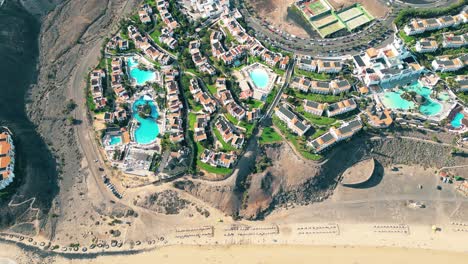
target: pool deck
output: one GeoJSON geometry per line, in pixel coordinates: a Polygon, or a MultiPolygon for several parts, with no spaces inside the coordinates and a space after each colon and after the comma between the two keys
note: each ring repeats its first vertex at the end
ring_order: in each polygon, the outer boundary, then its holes
{"type": "MultiPolygon", "coordinates": [[[[136,80],[130,74],[130,70],[131,70],[128,64],[128,59],[132,58],[135,62],[144,64],[144,65],[148,67],[149,70],[154,72],[155,74],[155,79],[149,82],[152,83],[156,83],[160,85],[162,85],[162,80],[160,72],[155,69],[154,68],[154,64],[152,63],[142,55],[136,54],[137,55],[127,56],[123,57],[125,62],[126,72],[128,73],[128,77],[131,81],[131,85],[135,87],[136,86],[138,85],[136,80]]],[[[145,84],[139,86],[143,86],[147,84],[146,82],[145,84]]]]}
{"type": "MultiPolygon", "coordinates": [[[[374,99],[377,104],[380,104],[396,113],[414,116],[422,119],[439,122],[448,117],[453,108],[457,105],[456,98],[452,93],[448,92],[449,98],[447,101],[438,100],[430,97],[431,100],[441,105],[441,109],[440,112],[434,115],[425,115],[420,112],[416,113],[410,110],[412,109],[404,110],[400,110],[391,108],[384,104],[382,98],[385,94],[385,93],[389,92],[389,89],[383,89],[383,91],[374,95],[374,99]]],[[[419,82],[425,87],[424,83],[419,82]]],[[[432,90],[432,88],[428,87],[427,88],[432,90]]]]}
{"type": "Polygon", "coordinates": [[[245,80],[250,84],[254,91],[254,97],[256,100],[255,95],[255,91],[262,94],[267,95],[272,91],[277,79],[278,75],[271,69],[269,67],[258,62],[256,62],[241,69],[240,71],[245,80]],[[265,70],[268,75],[268,83],[266,87],[261,88],[256,86],[250,75],[250,72],[259,68],[265,70]]]}

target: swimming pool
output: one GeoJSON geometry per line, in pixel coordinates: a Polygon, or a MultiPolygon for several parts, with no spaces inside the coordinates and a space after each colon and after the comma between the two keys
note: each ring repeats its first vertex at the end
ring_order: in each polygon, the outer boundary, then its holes
{"type": "Polygon", "coordinates": [[[250,77],[254,83],[258,88],[266,88],[268,84],[269,78],[268,74],[265,70],[260,68],[255,68],[257,69],[254,69],[249,73],[250,77]]]}
{"type": "Polygon", "coordinates": [[[147,96],[143,96],[138,99],[134,103],[132,107],[132,115],[139,123],[139,127],[135,130],[134,135],[135,141],[140,144],[149,144],[155,140],[159,133],[159,129],[157,124],[158,112],[155,104],[153,100],[147,96]],[[151,115],[147,118],[141,117],[138,113],[138,106],[146,104],[147,102],[151,108],[151,115]]]}
{"type": "Polygon", "coordinates": [[[462,124],[462,119],[463,121],[464,115],[460,112],[458,113],[457,113],[451,122],[451,126],[455,128],[460,128],[462,124]]]}
{"type": "Polygon", "coordinates": [[[156,76],[155,72],[150,70],[142,70],[138,68],[138,63],[133,57],[129,57],[127,61],[128,66],[130,71],[130,77],[134,79],[135,79],[137,85],[143,85],[147,82],[150,82],[155,80],[156,76]]]}
{"type": "MultiPolygon", "coordinates": [[[[422,96],[427,100],[420,106],[418,110],[423,114],[427,116],[432,116],[440,113],[442,109],[442,105],[429,97],[432,92],[432,90],[426,87],[424,87],[418,82],[404,88],[408,91],[413,91],[422,96]]],[[[387,107],[392,109],[403,110],[409,110],[414,108],[415,106],[414,102],[408,101],[402,98],[401,95],[405,92],[401,90],[396,91],[389,91],[384,93],[383,97],[381,97],[383,104],[387,107]]]]}
{"type": "Polygon", "coordinates": [[[121,144],[122,140],[121,136],[111,136],[110,139],[110,143],[109,143],[111,146],[119,144],[121,144]]]}

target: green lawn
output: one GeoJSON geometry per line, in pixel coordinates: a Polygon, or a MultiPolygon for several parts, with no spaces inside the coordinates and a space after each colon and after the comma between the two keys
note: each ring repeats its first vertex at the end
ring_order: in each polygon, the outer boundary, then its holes
{"type": "Polygon", "coordinates": [[[197,159],[197,166],[201,169],[210,173],[214,173],[220,175],[227,175],[232,172],[232,168],[214,167],[208,164],[204,163],[197,159]]]}
{"type": "Polygon", "coordinates": [[[237,125],[239,122],[239,120],[237,119],[229,113],[225,113],[224,115],[228,121],[235,125],[237,125]]]}
{"type": "Polygon", "coordinates": [[[188,117],[189,119],[189,127],[193,130],[195,125],[196,119],[196,114],[192,113],[189,113],[188,117]]]}
{"type": "Polygon", "coordinates": [[[254,130],[255,124],[253,123],[249,123],[244,121],[240,121],[238,125],[246,129],[246,138],[249,138],[252,134],[253,128],[254,130]]]}
{"type": "Polygon", "coordinates": [[[233,147],[233,146],[229,144],[224,141],[221,134],[217,128],[214,128],[213,130],[215,135],[217,139],[221,144],[222,146],[222,150],[225,151],[236,151],[237,149],[233,147]]]}
{"type": "Polygon", "coordinates": [[[300,75],[316,80],[331,80],[332,78],[332,76],[328,74],[324,73],[319,73],[307,71],[296,68],[294,70],[294,75],[300,75]]]}
{"type": "Polygon", "coordinates": [[[197,153],[198,153],[197,157],[197,161],[196,163],[198,168],[208,172],[211,173],[213,173],[221,175],[226,175],[232,172],[232,168],[215,167],[205,163],[201,162],[200,157],[203,152],[205,148],[199,143],[201,142],[194,142],[196,143],[195,146],[197,149],[197,153]]]}
{"type": "Polygon", "coordinates": [[[285,135],[286,139],[292,143],[297,151],[305,158],[311,160],[317,161],[322,159],[323,158],[321,155],[312,153],[305,145],[306,143],[301,138],[296,135],[292,134],[284,123],[278,117],[274,116],[273,119],[273,124],[278,128],[279,128],[283,135],[285,135]]]}
{"type": "Polygon", "coordinates": [[[217,87],[216,89],[215,85],[206,84],[206,85],[208,89],[212,95],[216,95],[217,93],[217,87]]]}
{"type": "Polygon", "coordinates": [[[327,126],[331,125],[336,122],[336,119],[323,116],[320,116],[320,117],[307,112],[304,110],[303,105],[301,105],[296,108],[296,111],[306,118],[308,121],[316,125],[321,126],[327,126]]]}
{"type": "Polygon", "coordinates": [[[244,102],[249,106],[249,109],[262,108],[264,104],[264,102],[258,100],[252,99],[249,100],[244,102]]]}
{"type": "MultiPolygon", "coordinates": [[[[216,167],[214,167],[208,164],[201,162],[200,158],[202,153],[206,149],[199,143],[201,142],[195,142],[194,141],[196,150],[197,156],[196,164],[198,168],[208,172],[217,174],[222,175],[226,175],[232,172],[232,169],[228,168],[216,167]]],[[[192,113],[189,113],[189,117],[188,115],[190,129],[193,131],[194,129],[195,124],[196,120],[196,114],[192,113]]],[[[192,135],[193,137],[193,133],[189,133],[192,135]]]]}
{"type": "Polygon", "coordinates": [[[245,121],[240,121],[235,118],[235,117],[228,113],[225,113],[224,115],[228,121],[237,126],[239,126],[245,128],[246,132],[246,137],[250,137],[252,133],[254,126],[254,124],[253,123],[249,123],[245,121]]]}
{"type": "Polygon", "coordinates": [[[280,142],[283,140],[282,136],[276,132],[273,128],[269,127],[265,127],[263,130],[259,140],[260,144],[269,144],[273,143],[280,142]]]}
{"type": "Polygon", "coordinates": [[[332,95],[326,95],[310,93],[304,94],[306,93],[302,93],[294,89],[292,89],[294,93],[294,95],[293,96],[299,99],[305,99],[321,103],[334,103],[344,99],[342,96],[332,95]]]}
{"type": "Polygon", "coordinates": [[[468,104],[468,94],[467,92],[463,93],[465,92],[461,92],[456,94],[458,98],[466,104],[468,104]]]}
{"type": "Polygon", "coordinates": [[[312,140],[317,138],[321,136],[330,130],[326,129],[317,129],[311,137],[310,135],[310,139],[312,139],[312,140]]]}

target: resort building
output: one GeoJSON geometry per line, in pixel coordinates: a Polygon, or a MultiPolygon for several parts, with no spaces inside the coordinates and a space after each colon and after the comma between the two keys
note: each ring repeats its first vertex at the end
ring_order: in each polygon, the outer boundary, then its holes
{"type": "Polygon", "coordinates": [[[246,111],[239,105],[235,102],[232,102],[225,106],[229,114],[238,120],[243,120],[246,116],[246,111]]]}
{"type": "Polygon", "coordinates": [[[247,121],[249,122],[253,122],[255,120],[259,119],[261,115],[261,110],[259,108],[255,108],[250,111],[247,111],[246,116],[247,121]]]}
{"type": "Polygon", "coordinates": [[[241,148],[244,143],[244,135],[242,134],[237,133],[233,125],[229,122],[222,116],[216,120],[216,124],[215,125],[218,130],[220,133],[222,138],[225,142],[230,144],[236,148],[241,148]]]}
{"type": "Polygon", "coordinates": [[[169,5],[169,2],[165,0],[161,1],[158,1],[157,6],[158,11],[162,21],[166,24],[166,26],[170,28],[170,29],[174,29],[178,27],[180,27],[179,26],[178,22],[174,19],[168,9],[169,5]]]}
{"type": "Polygon", "coordinates": [[[208,125],[208,122],[210,118],[208,115],[204,114],[200,114],[196,116],[196,119],[194,127],[194,140],[197,142],[203,141],[207,139],[206,129],[208,125]]]}
{"type": "Polygon", "coordinates": [[[144,24],[148,24],[152,22],[150,15],[152,14],[152,10],[150,6],[148,4],[142,5],[138,13],[140,21],[144,24]]]}
{"type": "Polygon", "coordinates": [[[125,157],[123,163],[123,168],[125,173],[141,176],[148,176],[151,172],[149,171],[153,158],[153,157],[156,152],[153,150],[146,150],[138,148],[134,146],[130,146],[126,152],[125,157]]]}
{"type": "Polygon", "coordinates": [[[351,89],[351,86],[347,80],[333,80],[331,81],[314,81],[310,82],[310,84],[309,91],[313,93],[324,94],[331,94],[335,95],[347,92],[351,89]]]}
{"type": "Polygon", "coordinates": [[[285,104],[281,106],[275,111],[275,113],[279,118],[281,120],[286,123],[289,129],[290,129],[299,136],[302,136],[310,129],[311,125],[306,122],[306,121],[290,110],[292,108],[286,104],[285,104]]]}
{"type": "Polygon", "coordinates": [[[192,57],[192,60],[197,68],[202,72],[207,74],[212,75],[216,74],[216,69],[209,63],[207,58],[201,53],[199,49],[200,45],[200,41],[198,40],[194,40],[189,43],[189,50],[192,57]]]}
{"type": "Polygon", "coordinates": [[[198,17],[205,18],[213,18],[217,17],[223,13],[224,12],[229,10],[229,1],[225,0],[191,0],[190,3],[193,10],[193,11],[199,15],[198,17]]]}
{"type": "Polygon", "coordinates": [[[355,66],[355,73],[366,86],[379,85],[385,87],[391,87],[399,84],[403,79],[405,83],[417,80],[424,70],[424,69],[415,59],[404,45],[400,39],[396,38],[394,42],[381,49],[370,48],[363,54],[354,56],[353,59],[355,66]]]}
{"type": "Polygon", "coordinates": [[[166,45],[171,49],[175,49],[177,47],[178,43],[178,42],[173,36],[173,30],[167,27],[164,27],[161,31],[161,35],[159,36],[159,40],[160,42],[165,44],[166,45]]]}
{"type": "Polygon", "coordinates": [[[309,92],[310,86],[311,88],[311,80],[308,78],[304,76],[298,77],[299,76],[294,76],[292,79],[290,86],[293,88],[294,88],[306,93],[309,92]]]}
{"type": "Polygon", "coordinates": [[[446,56],[440,56],[433,60],[431,65],[434,71],[446,72],[450,72],[457,71],[463,68],[464,66],[464,62],[459,58],[450,59],[450,57],[446,56]]]}
{"type": "Polygon", "coordinates": [[[443,42],[442,44],[444,48],[459,48],[464,46],[468,44],[468,40],[464,37],[468,37],[466,34],[457,36],[453,34],[444,34],[443,37],[443,42]]]}
{"type": "Polygon", "coordinates": [[[333,145],[337,142],[337,140],[329,131],[321,136],[309,142],[308,145],[314,149],[316,153],[318,153],[333,145]]]}
{"type": "Polygon", "coordinates": [[[329,132],[326,133],[316,139],[308,142],[308,146],[312,147],[316,153],[318,153],[324,150],[338,142],[345,140],[352,137],[355,134],[362,129],[362,124],[359,118],[357,118],[349,122],[344,123],[338,128],[333,128],[335,127],[330,128],[329,132]]]}
{"type": "Polygon", "coordinates": [[[214,113],[212,112],[216,111],[216,103],[206,92],[202,91],[201,91],[194,95],[194,100],[202,105],[205,112],[208,113],[214,113]]]}
{"type": "Polygon", "coordinates": [[[287,70],[286,69],[289,63],[290,59],[288,56],[286,56],[282,58],[279,63],[279,68],[283,70],[287,70]]]}
{"type": "Polygon", "coordinates": [[[322,115],[326,108],[326,104],[316,102],[305,99],[303,105],[305,113],[306,112],[313,114],[317,116],[322,116],[322,115]]]}
{"type": "Polygon", "coordinates": [[[445,16],[437,18],[421,19],[412,19],[403,29],[405,33],[409,36],[419,34],[426,32],[460,25],[460,23],[466,23],[466,15],[464,11],[458,15],[452,16],[445,16]]]}
{"type": "Polygon", "coordinates": [[[337,73],[341,71],[343,66],[343,64],[339,61],[332,61],[316,60],[315,62],[317,66],[317,72],[320,73],[337,73]]]}
{"type": "Polygon", "coordinates": [[[391,115],[391,110],[387,108],[385,109],[380,108],[382,107],[376,107],[375,105],[370,109],[365,112],[368,118],[368,123],[373,127],[380,128],[384,128],[388,127],[393,123],[393,119],[391,115]]]}
{"type": "Polygon", "coordinates": [[[454,80],[458,83],[459,87],[459,91],[464,92],[468,91],[468,77],[467,75],[463,75],[461,76],[456,76],[458,77],[454,80]]]}
{"type": "Polygon", "coordinates": [[[129,44],[128,40],[122,38],[120,34],[117,34],[117,35],[110,39],[106,46],[107,49],[113,50],[117,50],[124,51],[129,49],[129,44]]]}
{"type": "Polygon", "coordinates": [[[248,50],[251,55],[259,57],[269,65],[273,67],[283,60],[285,61],[281,67],[285,67],[288,65],[286,64],[289,60],[289,57],[285,56],[285,57],[280,53],[273,52],[264,47],[258,40],[251,36],[247,34],[244,28],[240,25],[236,19],[229,14],[223,14],[221,17],[221,23],[226,30],[235,38],[237,42],[244,46],[242,48],[248,50]]]}
{"type": "Polygon", "coordinates": [[[313,60],[309,58],[305,57],[299,57],[296,66],[299,69],[312,72],[316,70],[317,68],[316,62],[313,60]]]}
{"type": "Polygon", "coordinates": [[[334,128],[334,127],[330,128],[330,133],[338,140],[336,141],[341,141],[350,138],[356,133],[362,129],[362,124],[360,119],[358,118],[357,118],[353,120],[345,123],[338,128],[334,128]]]}
{"type": "Polygon", "coordinates": [[[418,41],[415,46],[417,52],[421,53],[434,52],[438,49],[438,44],[436,40],[432,39],[422,39],[418,41]]]}
{"type": "Polygon", "coordinates": [[[106,76],[104,71],[102,70],[93,70],[90,75],[90,90],[93,97],[93,99],[97,109],[101,109],[107,105],[107,99],[104,97],[103,92],[103,80],[106,76]]]}
{"type": "Polygon", "coordinates": [[[148,58],[154,61],[156,61],[162,64],[163,65],[168,65],[171,60],[170,56],[164,52],[160,50],[149,42],[147,37],[142,35],[134,25],[131,25],[127,27],[129,37],[134,41],[135,45],[136,48],[141,50],[148,58]]]}
{"type": "Polygon", "coordinates": [[[185,138],[184,139],[183,119],[183,113],[182,115],[183,104],[180,98],[180,94],[179,87],[174,77],[175,76],[166,76],[164,85],[166,89],[166,107],[168,112],[166,115],[166,129],[169,134],[169,138],[171,142],[175,143],[182,142],[185,138]]]}
{"type": "Polygon", "coordinates": [[[229,65],[233,64],[236,61],[245,55],[245,50],[243,46],[241,45],[236,45],[231,48],[228,50],[225,49],[222,43],[222,38],[223,40],[224,36],[220,31],[213,31],[211,35],[210,36],[210,40],[212,51],[213,56],[218,59],[224,62],[224,64],[229,65]]]}
{"type": "Polygon", "coordinates": [[[327,117],[331,117],[349,112],[354,110],[357,108],[357,104],[353,98],[345,100],[335,103],[329,105],[327,111],[327,117]]]}
{"type": "Polygon", "coordinates": [[[15,176],[14,172],[15,162],[15,147],[13,143],[13,139],[9,132],[4,132],[0,133],[0,190],[5,188],[12,183],[15,176]]]}
{"type": "Polygon", "coordinates": [[[216,167],[220,166],[218,167],[230,168],[236,161],[237,157],[234,153],[234,152],[227,153],[221,152],[215,152],[211,150],[205,149],[201,155],[200,157],[201,161],[201,162],[206,163],[210,165],[216,167]]]}

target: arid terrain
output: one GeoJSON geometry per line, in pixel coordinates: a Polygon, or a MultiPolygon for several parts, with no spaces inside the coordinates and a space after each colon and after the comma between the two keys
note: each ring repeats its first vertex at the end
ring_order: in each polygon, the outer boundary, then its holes
{"type": "Polygon", "coordinates": [[[381,18],[385,16],[389,11],[388,5],[384,4],[387,2],[380,0],[329,0],[329,1],[333,6],[336,10],[339,10],[350,5],[357,3],[361,4],[368,11],[375,17],[377,18],[381,18]]]}
{"type": "MultiPolygon", "coordinates": [[[[295,1],[293,0],[249,0],[250,3],[259,17],[267,21],[276,28],[294,35],[305,38],[309,37],[309,36],[302,26],[296,23],[288,15],[288,7],[292,5],[295,1]]],[[[362,4],[374,17],[379,18],[385,17],[389,10],[384,1],[378,0],[331,0],[329,1],[337,11],[338,10],[353,4],[358,3],[362,4]]]]}

